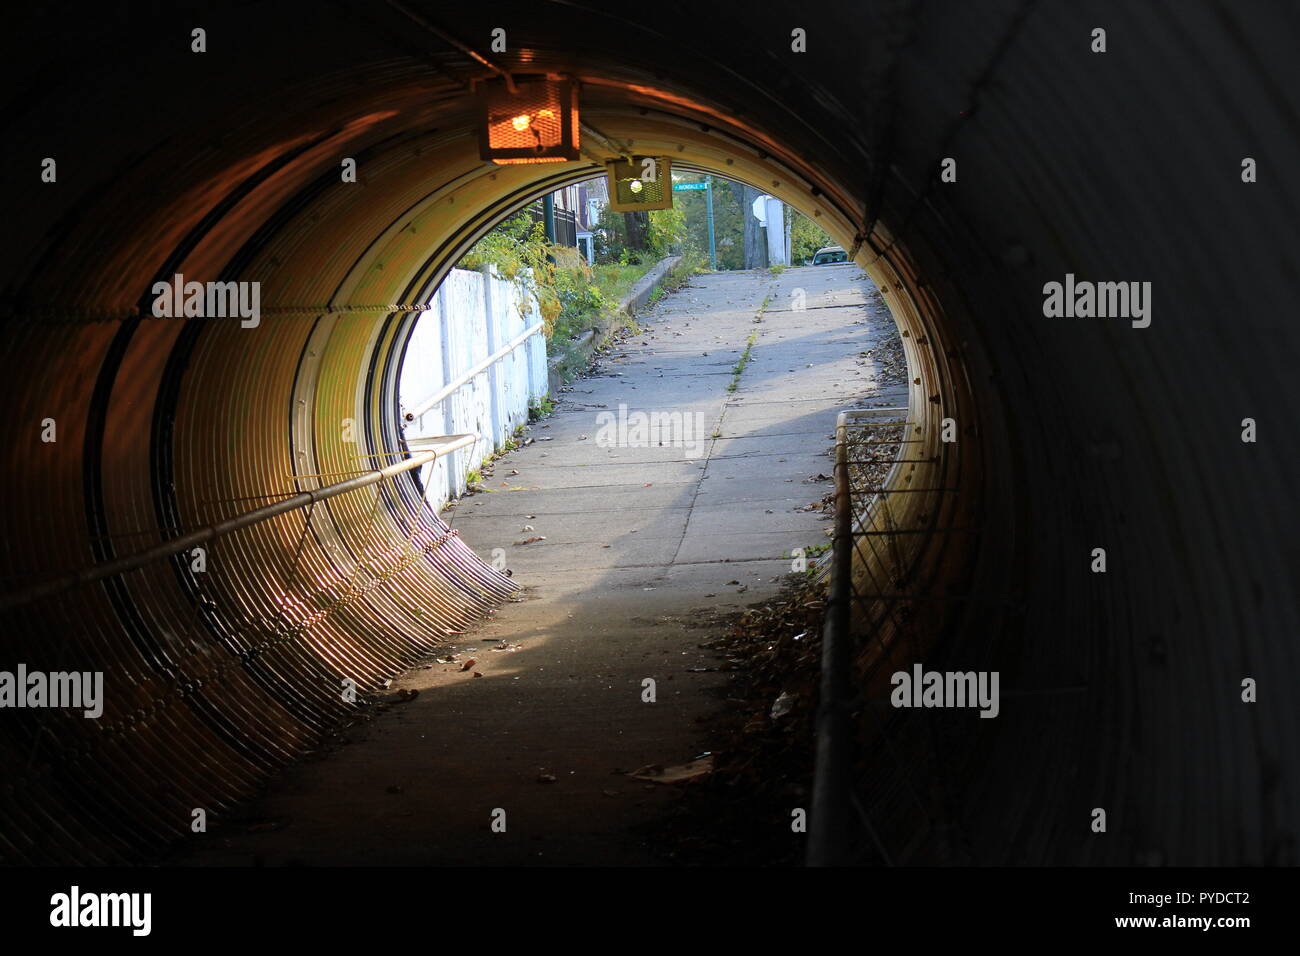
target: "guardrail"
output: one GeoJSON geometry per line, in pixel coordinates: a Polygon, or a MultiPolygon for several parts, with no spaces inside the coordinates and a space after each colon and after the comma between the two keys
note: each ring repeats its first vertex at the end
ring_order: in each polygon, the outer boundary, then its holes
{"type": "Polygon", "coordinates": [[[0,859],[8,863],[84,862],[118,864],[156,857],[174,840],[190,834],[193,808],[222,816],[253,795],[258,784],[364,711],[393,679],[518,588],[479,557],[408,486],[414,470],[476,442],[477,433],[434,437],[434,446],[411,455],[400,449],[353,459],[404,456],[383,468],[360,462],[349,474],[287,474],[274,465],[263,472],[253,495],[207,499],[217,484],[197,475],[185,500],[201,526],[118,527],[97,541],[152,535],[153,546],[70,573],[44,572],[51,577],[0,598],[8,659],[55,674],[70,670],[95,677],[96,720],[74,719],[57,706],[11,712],[0,723],[0,753],[6,796],[0,800],[0,859]]]}
{"type": "MultiPolygon", "coordinates": [[[[896,453],[888,476],[875,488],[863,487],[864,482],[854,482],[853,468],[862,463],[849,457],[850,429],[884,424],[906,426],[907,408],[847,409],[837,417],[834,473],[835,485],[835,522],[826,614],[823,620],[821,672],[816,729],[816,750],[807,866],[834,866],[852,862],[845,836],[853,830],[859,814],[853,791],[856,728],[852,717],[860,702],[851,674],[856,650],[852,626],[855,602],[861,599],[854,587],[854,559],[857,537],[867,534],[872,522],[871,512],[882,490],[888,488],[903,456],[896,453]]],[[[905,429],[900,427],[900,439],[879,444],[897,444],[900,450],[907,441],[905,429]]]]}
{"type": "MultiPolygon", "coordinates": [[[[0,597],[0,612],[22,606],[76,587],[132,571],[192,549],[215,538],[289,512],[372,485],[432,462],[441,456],[474,444],[479,439],[476,434],[441,436],[448,441],[394,464],[336,483],[293,495],[285,499],[238,515],[124,557],[86,567],[0,597]]],[[[315,476],[290,476],[295,479],[315,476]]]]}

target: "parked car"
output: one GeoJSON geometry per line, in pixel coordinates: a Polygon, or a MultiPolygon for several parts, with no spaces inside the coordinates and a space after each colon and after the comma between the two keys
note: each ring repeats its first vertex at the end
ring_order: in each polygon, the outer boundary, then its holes
{"type": "Polygon", "coordinates": [[[837,246],[827,246],[817,250],[812,259],[812,266],[840,263],[844,263],[849,261],[848,253],[841,247],[837,246]]]}

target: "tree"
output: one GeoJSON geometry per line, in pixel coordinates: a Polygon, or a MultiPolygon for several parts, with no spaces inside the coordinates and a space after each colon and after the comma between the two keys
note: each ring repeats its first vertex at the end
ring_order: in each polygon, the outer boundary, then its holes
{"type": "Polygon", "coordinates": [[[606,207],[601,212],[597,232],[596,250],[598,262],[610,262],[639,263],[651,255],[648,212],[642,211],[625,213],[615,212],[606,207]]]}
{"type": "Polygon", "coordinates": [[[627,241],[627,248],[637,250],[647,250],[647,236],[649,228],[649,215],[647,211],[623,212],[627,241]]]}
{"type": "Polygon", "coordinates": [[[732,181],[728,183],[738,204],[743,218],[743,269],[759,269],[767,267],[767,255],[762,226],[759,221],[753,214],[753,203],[762,194],[755,187],[732,181]]]}
{"type": "Polygon", "coordinates": [[[809,264],[816,250],[835,243],[830,236],[810,219],[787,206],[792,219],[791,228],[791,265],[804,265],[809,264]]]}
{"type": "Polygon", "coordinates": [[[659,258],[673,254],[683,254],[700,251],[693,244],[687,230],[684,211],[675,205],[673,208],[652,210],[647,213],[649,223],[646,235],[647,247],[654,257],[659,258]]]}

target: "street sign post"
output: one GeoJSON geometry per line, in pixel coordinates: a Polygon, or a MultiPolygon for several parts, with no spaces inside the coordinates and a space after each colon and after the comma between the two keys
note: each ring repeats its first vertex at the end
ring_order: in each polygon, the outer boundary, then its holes
{"type": "Polygon", "coordinates": [[[711,269],[717,271],[717,263],[714,224],[714,209],[712,183],[712,177],[708,176],[705,180],[707,201],[707,219],[709,238],[709,246],[711,269]]]}

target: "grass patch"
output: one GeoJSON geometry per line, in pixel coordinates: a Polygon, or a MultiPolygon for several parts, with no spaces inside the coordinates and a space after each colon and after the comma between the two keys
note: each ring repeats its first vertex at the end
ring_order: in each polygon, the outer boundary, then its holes
{"type": "Polygon", "coordinates": [[[600,324],[599,320],[604,316],[612,313],[620,301],[655,263],[637,264],[600,264],[589,267],[587,277],[572,279],[573,288],[563,288],[560,297],[563,307],[555,323],[550,342],[553,352],[565,353],[565,346],[600,324]]]}
{"type": "Polygon", "coordinates": [[[555,402],[548,396],[543,396],[535,402],[530,405],[528,411],[528,421],[531,423],[539,421],[552,413],[555,407],[555,402]]]}
{"type": "Polygon", "coordinates": [[[678,263],[670,270],[661,283],[660,289],[665,292],[674,292],[688,284],[692,276],[709,273],[701,254],[689,252],[682,256],[678,263]]]}
{"type": "Polygon", "coordinates": [[[600,264],[592,267],[592,284],[607,298],[617,300],[627,294],[636,283],[657,263],[649,262],[640,264],[600,264]]]}
{"type": "Polygon", "coordinates": [[[757,338],[757,329],[751,332],[747,341],[746,346],[740,357],[733,371],[733,378],[727,388],[727,393],[734,393],[738,388],[739,380],[749,360],[752,350],[757,338]]]}

